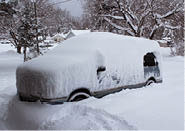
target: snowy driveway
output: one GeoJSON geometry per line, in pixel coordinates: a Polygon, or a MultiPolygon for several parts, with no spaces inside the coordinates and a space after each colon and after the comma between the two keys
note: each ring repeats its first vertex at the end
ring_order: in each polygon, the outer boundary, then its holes
{"type": "Polygon", "coordinates": [[[39,103],[26,103],[18,101],[15,95],[16,94],[15,81],[15,71],[16,65],[22,62],[21,56],[12,56],[0,55],[0,125],[0,129],[131,129],[150,130],[158,129],[162,130],[164,129],[168,130],[172,129],[176,130],[180,129],[183,130],[184,126],[184,71],[183,73],[184,65],[184,57],[172,57],[164,58],[164,75],[163,73],[164,81],[162,84],[158,84],[145,88],[130,90],[125,90],[118,93],[109,95],[101,99],[92,98],[76,103],[66,103],[62,105],[42,105],[39,103]],[[10,60],[12,64],[9,64],[10,60]]]}

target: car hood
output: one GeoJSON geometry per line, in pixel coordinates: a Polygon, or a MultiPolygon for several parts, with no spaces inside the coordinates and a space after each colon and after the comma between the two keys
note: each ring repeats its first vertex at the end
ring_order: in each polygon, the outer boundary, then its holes
{"type": "Polygon", "coordinates": [[[78,88],[89,88],[93,87],[96,88],[97,86],[97,73],[96,71],[99,66],[102,66],[104,60],[100,52],[96,50],[97,51],[84,51],[80,50],[80,51],[77,50],[72,53],[66,51],[59,54],[48,53],[47,55],[36,58],[21,65],[17,68],[16,75],[16,85],[18,92],[28,97],[33,96],[48,99],[58,98],[62,97],[67,96],[74,90],[78,88]]]}

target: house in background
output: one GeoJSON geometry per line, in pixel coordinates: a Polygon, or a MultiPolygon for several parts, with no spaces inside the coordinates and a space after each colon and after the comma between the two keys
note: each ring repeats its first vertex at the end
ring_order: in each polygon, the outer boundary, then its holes
{"type": "Polygon", "coordinates": [[[67,36],[61,33],[60,35],[59,33],[55,35],[52,37],[52,41],[53,40],[56,42],[61,42],[65,40],[66,37],[67,36]]]}
{"type": "Polygon", "coordinates": [[[91,31],[89,30],[70,30],[68,34],[67,34],[65,38],[68,39],[72,37],[77,36],[82,34],[89,33],[91,31]]]}

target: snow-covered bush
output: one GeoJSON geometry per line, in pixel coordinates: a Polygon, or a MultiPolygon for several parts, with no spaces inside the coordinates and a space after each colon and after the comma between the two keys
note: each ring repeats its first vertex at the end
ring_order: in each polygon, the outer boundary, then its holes
{"type": "Polygon", "coordinates": [[[184,46],[184,42],[182,42],[178,44],[175,46],[175,54],[177,55],[184,56],[184,50],[185,52],[184,46]]]}

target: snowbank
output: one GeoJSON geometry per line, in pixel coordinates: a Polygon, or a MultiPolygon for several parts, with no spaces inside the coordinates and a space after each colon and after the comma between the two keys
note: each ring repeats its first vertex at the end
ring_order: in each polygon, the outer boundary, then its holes
{"type": "Polygon", "coordinates": [[[102,110],[95,109],[80,104],[72,103],[66,103],[62,105],[55,106],[47,105],[42,105],[38,103],[28,103],[20,102],[17,97],[15,97],[10,101],[7,113],[4,121],[8,124],[6,125],[8,129],[15,129],[19,130],[24,129],[39,130],[37,129],[52,130],[83,130],[87,130],[91,129],[96,130],[112,130],[110,129],[128,130],[135,129],[135,128],[127,123],[124,119],[110,114],[102,110]]]}
{"type": "MultiPolygon", "coordinates": [[[[75,89],[84,87],[90,89],[90,91],[97,91],[101,90],[115,87],[116,82],[108,80],[112,77],[112,74],[116,74],[120,82],[117,86],[136,84],[146,82],[146,80],[144,77],[143,60],[143,56],[148,52],[152,52],[156,53],[158,58],[158,53],[159,45],[154,41],[148,40],[143,38],[139,38],[126,36],[109,33],[93,32],[78,36],[65,41],[54,49],[43,56],[35,59],[31,61],[27,62],[18,68],[16,73],[17,79],[17,88],[20,93],[27,96],[31,95],[44,98],[56,98],[60,97],[67,96],[75,89]],[[106,66],[107,79],[104,81],[102,86],[99,86],[98,83],[96,71],[99,66],[106,66]]],[[[159,64],[160,67],[160,61],[159,64]]]]}
{"type": "Polygon", "coordinates": [[[9,51],[4,51],[0,52],[0,56],[14,56],[15,57],[19,55],[16,51],[12,50],[7,50],[9,51]]]}
{"type": "Polygon", "coordinates": [[[0,52],[5,52],[9,50],[13,50],[16,51],[16,48],[10,44],[1,44],[0,42],[0,52]]]}
{"type": "Polygon", "coordinates": [[[66,106],[66,108],[61,110],[60,112],[61,116],[58,115],[58,113],[56,113],[48,120],[41,125],[40,129],[47,129],[51,130],[55,129],[64,130],[88,130],[114,130],[133,130],[134,128],[134,127],[129,125],[125,120],[121,119],[118,117],[110,114],[102,110],[99,110],[84,106],[75,104],[74,105],[70,105],[66,106]]]}
{"type": "MultiPolygon", "coordinates": [[[[3,70],[13,70],[11,69],[15,70],[15,66],[16,67],[23,62],[23,56],[17,53],[15,52],[17,51],[11,50],[7,50],[9,51],[4,51],[0,52],[0,62],[1,60],[0,65],[0,69],[3,70]]],[[[0,47],[1,49],[1,45],[0,47]]]]}

